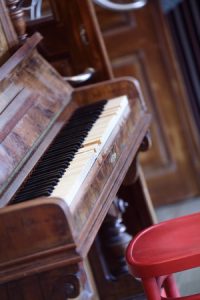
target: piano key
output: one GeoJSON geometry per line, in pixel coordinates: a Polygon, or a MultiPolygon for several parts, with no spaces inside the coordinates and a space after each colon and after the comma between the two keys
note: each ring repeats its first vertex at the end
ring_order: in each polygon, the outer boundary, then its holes
{"type": "Polygon", "coordinates": [[[37,185],[33,186],[30,190],[23,192],[22,196],[19,196],[17,200],[20,200],[20,202],[23,198],[24,200],[28,199],[28,198],[33,196],[33,194],[38,195],[42,194],[43,195],[48,192],[50,196],[51,192],[52,193],[54,186],[58,184],[58,178],[56,181],[55,179],[52,185],[45,186],[38,190],[37,185]]]}
{"type": "MultiPolygon", "coordinates": [[[[64,150],[62,149],[59,151],[58,151],[51,153],[52,154],[48,156],[45,160],[41,161],[40,168],[42,168],[42,167],[50,164],[54,162],[55,156],[57,156],[57,163],[59,163],[59,161],[63,161],[63,159],[67,161],[68,159],[71,160],[73,158],[74,154],[73,152],[69,153],[63,153],[64,150]]],[[[77,148],[79,147],[73,147],[74,151],[79,151],[77,150],[81,147],[77,148]]]]}
{"type": "Polygon", "coordinates": [[[74,196],[90,170],[106,141],[114,128],[122,117],[125,110],[128,106],[127,96],[122,96],[107,102],[100,103],[82,108],[75,112],[70,121],[57,136],[39,165],[33,173],[33,175],[24,188],[24,194],[23,190],[16,196],[14,202],[29,200],[33,195],[35,197],[48,195],[63,198],[70,205],[74,196]],[[71,147],[73,148],[72,152],[74,156],[68,161],[68,151],[71,151],[71,147]],[[94,108],[97,108],[98,112],[94,112],[94,108]],[[78,145],[74,144],[74,141],[78,142],[78,145]],[[68,163],[66,167],[65,163],[67,159],[68,163]],[[62,172],[58,172],[60,168],[62,168],[62,172]],[[42,187],[37,187],[40,183],[42,187]],[[52,171],[48,174],[49,169],[52,171]]]}
{"type": "MultiPolygon", "coordinates": [[[[93,145],[95,145],[95,151],[90,153],[90,155],[84,163],[77,169],[73,169],[74,165],[69,166],[65,173],[60,180],[58,184],[55,188],[51,196],[55,197],[59,197],[65,200],[68,204],[70,206],[77,190],[78,190],[83,182],[85,177],[88,173],[91,167],[109,136],[123,114],[128,105],[127,97],[120,97],[116,103],[112,103],[108,102],[105,106],[103,111],[99,119],[97,120],[89,133],[83,143],[83,148],[90,146],[92,150],[93,145]],[[112,113],[105,116],[104,113],[111,109],[113,109],[112,113]],[[107,109],[107,104],[109,103],[108,110],[107,109]]],[[[74,161],[78,163],[81,159],[81,155],[77,160],[75,155],[74,161]]]]}
{"type": "Polygon", "coordinates": [[[33,178],[35,179],[29,181],[26,185],[23,190],[23,192],[30,190],[32,187],[33,186],[38,185],[43,181],[41,180],[45,180],[45,183],[43,183],[43,186],[50,184],[48,183],[51,179],[51,181],[56,177],[60,178],[64,173],[66,169],[69,165],[69,164],[67,165],[58,171],[52,170],[49,172],[48,170],[48,173],[41,172],[41,173],[36,175],[38,176],[33,178]]]}
{"type": "MultiPolygon", "coordinates": [[[[57,171],[61,168],[65,167],[66,170],[69,165],[69,163],[73,158],[75,153],[77,152],[78,148],[71,147],[74,142],[79,143],[79,147],[80,147],[85,137],[90,129],[101,113],[106,102],[107,101],[101,101],[101,102],[78,109],[74,114],[70,120],[64,127],[54,140],[47,151],[45,155],[41,160],[33,171],[30,177],[24,187],[18,192],[14,198],[13,202],[17,202],[27,200],[33,195],[27,192],[30,189],[35,188],[35,184],[38,183],[37,192],[38,195],[43,196],[43,192],[42,183],[37,179],[38,175],[42,176],[44,173],[44,181],[43,186],[47,187],[49,183],[51,185],[54,183],[47,181],[48,174],[46,175],[49,170],[50,169],[55,172],[55,176],[57,176],[57,171]],[[83,123],[82,120],[84,118],[86,122],[83,128],[77,124],[77,116],[81,124],[83,123]],[[73,129],[73,123],[77,125],[73,129]],[[71,155],[69,158],[69,152],[71,155]],[[23,192],[25,196],[23,198],[23,192]]],[[[62,177],[58,175],[58,178],[62,177]]]]}
{"type": "Polygon", "coordinates": [[[91,168],[92,165],[97,156],[96,157],[96,153],[92,150],[88,151],[87,155],[84,156],[84,160],[80,158],[76,160],[79,161],[79,165],[77,164],[78,168],[74,168],[74,164],[71,165],[67,170],[60,180],[58,185],[55,188],[51,196],[56,197],[60,196],[58,197],[65,199],[66,195],[68,189],[69,190],[68,197],[72,199],[74,195],[80,185],[83,181],[85,177],[85,176],[91,168]]]}

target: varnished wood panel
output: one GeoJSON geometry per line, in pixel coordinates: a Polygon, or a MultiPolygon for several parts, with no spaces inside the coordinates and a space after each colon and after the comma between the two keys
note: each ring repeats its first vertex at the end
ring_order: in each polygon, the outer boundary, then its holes
{"type": "Polygon", "coordinates": [[[191,150],[194,146],[190,137],[193,136],[193,132],[189,128],[187,107],[188,105],[180,80],[179,71],[175,62],[167,29],[157,1],[148,1],[147,5],[140,9],[131,13],[118,13],[104,10],[96,7],[98,17],[115,76],[129,75],[135,77],[140,81],[145,100],[152,114],[152,124],[151,128],[152,136],[152,149],[143,155],[142,162],[150,191],[154,203],[159,204],[183,199],[193,195],[200,194],[197,170],[194,159],[199,161],[198,157],[193,158],[191,150]],[[126,14],[126,23],[121,21],[126,14]]]}

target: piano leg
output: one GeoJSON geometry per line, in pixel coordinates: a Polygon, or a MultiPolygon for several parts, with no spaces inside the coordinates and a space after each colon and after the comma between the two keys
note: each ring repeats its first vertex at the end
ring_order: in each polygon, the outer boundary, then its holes
{"type": "Polygon", "coordinates": [[[125,207],[125,203],[122,199],[116,198],[113,203],[100,229],[98,234],[99,238],[99,242],[101,246],[102,252],[103,257],[105,261],[102,261],[102,265],[104,266],[104,273],[106,274],[106,278],[111,280],[115,280],[120,276],[128,272],[127,264],[126,263],[124,253],[126,248],[128,244],[132,237],[126,232],[126,227],[123,223],[122,217],[125,207]]]}
{"type": "Polygon", "coordinates": [[[156,219],[154,211],[144,177],[143,173],[140,167],[141,166],[137,166],[137,176],[135,180],[129,183],[124,182],[119,191],[118,195],[124,200],[128,203],[128,208],[123,215],[123,220],[127,228],[127,232],[133,236],[139,231],[155,223],[156,223],[156,219]]]}
{"type": "MultiPolygon", "coordinates": [[[[135,280],[128,274],[128,270],[124,269],[123,265],[120,254],[119,256],[118,262],[119,270],[115,265],[115,270],[119,276],[114,276],[117,274],[112,274],[113,258],[117,258],[115,251],[119,252],[120,246],[123,251],[128,241],[129,235],[133,236],[139,231],[151,225],[156,222],[156,220],[150,198],[142,171],[136,160],[134,160],[121,187],[119,188],[118,197],[126,202],[128,206],[123,215],[123,221],[127,229],[127,233],[124,231],[124,237],[119,235],[118,241],[119,243],[121,237],[121,245],[117,242],[115,246],[112,240],[113,236],[111,235],[110,243],[113,247],[112,251],[114,252],[109,262],[109,256],[105,251],[109,248],[109,243],[105,238],[105,233],[103,239],[100,233],[93,245],[89,254],[89,258],[100,297],[100,299],[109,300],[119,300],[133,296],[142,292],[142,288],[139,281],[135,280]],[[106,241],[107,245],[104,245],[106,241]],[[122,272],[120,273],[120,267],[122,272]]],[[[111,221],[111,216],[107,216],[106,219],[109,225],[113,222],[113,225],[116,225],[117,219],[111,221]]],[[[110,226],[108,226],[107,231],[116,232],[116,228],[113,227],[113,231],[110,226]]],[[[106,229],[106,223],[103,224],[104,233],[106,229]]],[[[117,265],[117,260],[114,261],[117,265]]],[[[121,226],[124,224],[120,222],[121,226]]]]}
{"type": "MultiPolygon", "coordinates": [[[[136,157],[131,164],[123,182],[118,192],[118,196],[128,203],[128,207],[123,215],[123,220],[127,228],[127,232],[133,236],[141,230],[157,222],[154,210],[144,176],[141,168],[136,157]]],[[[143,140],[140,146],[139,151],[146,151],[150,148],[151,144],[151,139],[148,131],[146,135],[143,140]]]]}

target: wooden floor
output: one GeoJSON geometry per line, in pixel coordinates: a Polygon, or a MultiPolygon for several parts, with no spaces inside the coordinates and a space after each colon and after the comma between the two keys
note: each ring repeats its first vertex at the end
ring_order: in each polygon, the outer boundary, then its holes
{"type": "MultiPolygon", "coordinates": [[[[163,206],[157,209],[156,210],[158,221],[162,221],[180,216],[200,211],[200,198],[196,198],[188,200],[179,203],[163,206]]],[[[179,287],[182,296],[183,295],[189,295],[196,293],[200,293],[200,268],[196,268],[196,269],[178,273],[176,275],[177,283],[179,287]]],[[[133,299],[129,299],[132,300],[146,300],[145,296],[143,295],[139,295],[133,299]]]]}

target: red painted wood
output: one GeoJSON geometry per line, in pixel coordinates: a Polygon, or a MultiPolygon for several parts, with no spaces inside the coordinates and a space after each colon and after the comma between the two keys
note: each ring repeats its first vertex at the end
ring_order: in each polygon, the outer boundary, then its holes
{"type": "MultiPolygon", "coordinates": [[[[158,280],[156,285],[154,279],[164,275],[172,274],[178,272],[200,266],[200,237],[199,233],[200,229],[200,213],[196,213],[187,216],[181,217],[160,223],[152,226],[138,234],[130,243],[127,249],[126,256],[130,271],[134,276],[142,278],[145,290],[150,300],[156,299],[151,297],[151,293],[153,293],[159,288],[158,280]]],[[[165,282],[165,289],[169,299],[189,299],[193,300],[200,299],[200,294],[196,295],[178,298],[179,294],[174,281],[171,276],[168,276],[165,282]]]]}

